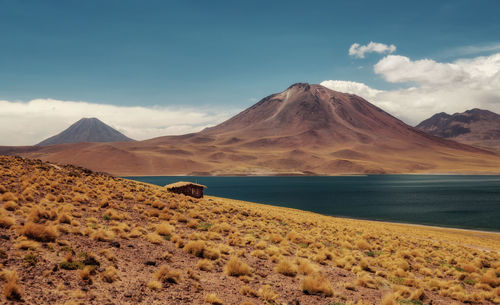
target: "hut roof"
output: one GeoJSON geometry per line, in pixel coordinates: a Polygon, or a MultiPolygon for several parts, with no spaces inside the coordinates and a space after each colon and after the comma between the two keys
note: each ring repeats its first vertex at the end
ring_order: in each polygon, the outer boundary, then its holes
{"type": "Polygon", "coordinates": [[[199,186],[197,187],[207,188],[206,186],[199,184],[191,182],[190,182],[181,181],[166,185],[165,184],[165,188],[169,189],[182,187],[190,185],[199,186]]]}

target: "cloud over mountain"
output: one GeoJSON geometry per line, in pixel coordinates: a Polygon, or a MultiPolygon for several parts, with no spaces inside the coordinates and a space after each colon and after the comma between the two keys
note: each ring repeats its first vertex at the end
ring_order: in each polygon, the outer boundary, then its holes
{"type": "Polygon", "coordinates": [[[487,56],[481,56],[473,58],[459,59],[452,62],[440,62],[430,59],[412,60],[408,57],[397,55],[387,55],[374,65],[374,72],[390,83],[406,84],[406,87],[389,90],[379,90],[362,83],[337,80],[324,80],[321,84],[331,89],[359,95],[369,100],[378,106],[388,111],[410,124],[415,124],[435,113],[444,111],[449,113],[460,112],[473,108],[485,108],[496,112],[500,112],[500,53],[487,56]]]}
{"type": "Polygon", "coordinates": [[[234,113],[227,110],[214,109],[212,110],[200,108],[196,109],[185,107],[167,107],[121,106],[74,101],[66,101],[50,99],[36,99],[28,102],[23,102],[0,100],[0,145],[32,145],[63,130],[76,121],[84,117],[97,117],[105,121],[114,128],[132,138],[140,140],[172,134],[181,134],[198,131],[206,127],[214,125],[224,120],[234,113]]]}

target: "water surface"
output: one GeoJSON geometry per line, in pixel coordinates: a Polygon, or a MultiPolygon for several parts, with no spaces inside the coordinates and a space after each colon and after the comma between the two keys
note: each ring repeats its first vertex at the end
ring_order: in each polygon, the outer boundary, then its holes
{"type": "Polygon", "coordinates": [[[500,231],[500,176],[440,175],[370,175],[368,176],[308,177],[183,177],[166,176],[162,177],[125,177],[127,178],[159,185],[163,185],[178,181],[190,181],[207,185],[204,194],[306,210],[328,215],[356,218],[461,228],[500,231]]]}

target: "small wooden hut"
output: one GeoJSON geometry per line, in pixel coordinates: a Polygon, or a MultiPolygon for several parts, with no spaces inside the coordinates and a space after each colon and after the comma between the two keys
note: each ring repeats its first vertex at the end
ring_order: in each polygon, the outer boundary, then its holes
{"type": "Polygon", "coordinates": [[[179,194],[182,194],[196,198],[202,198],[203,196],[203,189],[207,187],[206,186],[199,184],[191,182],[188,182],[181,181],[170,184],[164,186],[168,191],[179,194]]]}

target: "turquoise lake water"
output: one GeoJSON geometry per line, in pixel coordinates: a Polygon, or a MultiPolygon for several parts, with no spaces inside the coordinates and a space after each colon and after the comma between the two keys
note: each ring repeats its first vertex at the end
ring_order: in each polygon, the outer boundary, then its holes
{"type": "Polygon", "coordinates": [[[153,184],[162,185],[178,181],[190,181],[207,185],[204,194],[306,210],[328,215],[354,218],[408,223],[494,231],[500,231],[500,176],[438,175],[370,175],[364,176],[319,177],[177,177],[170,176],[160,177],[124,177],[153,184]]]}

